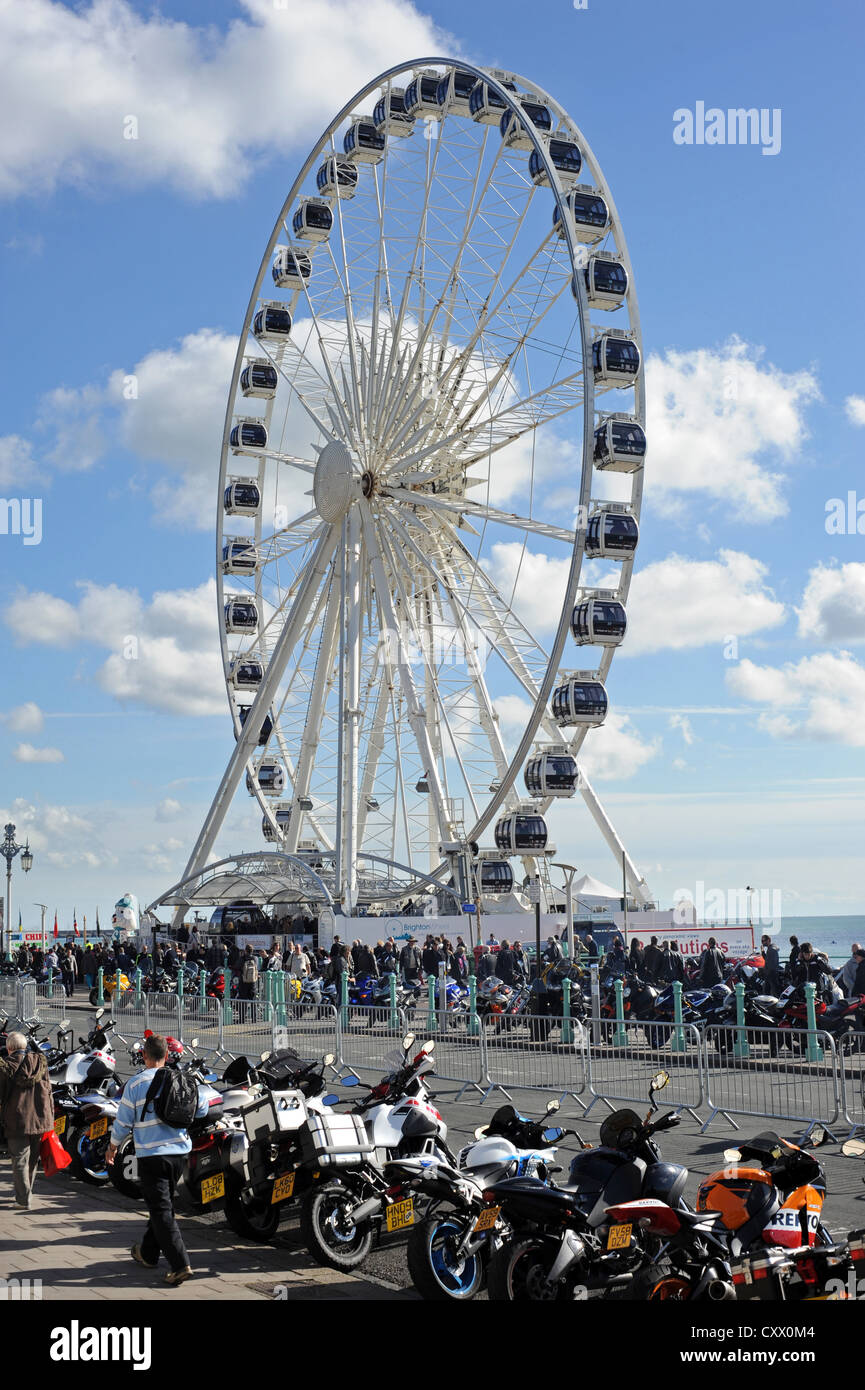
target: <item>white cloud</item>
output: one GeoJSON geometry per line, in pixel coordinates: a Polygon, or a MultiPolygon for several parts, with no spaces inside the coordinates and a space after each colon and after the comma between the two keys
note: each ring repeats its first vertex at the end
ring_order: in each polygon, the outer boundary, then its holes
{"type": "Polygon", "coordinates": [[[845,643],[865,641],[865,563],[852,562],[841,565],[819,565],[810,571],[801,606],[797,610],[799,635],[804,638],[831,643],[845,643]]]}
{"type": "Polygon", "coordinates": [[[748,522],[766,522],[785,514],[788,508],[783,493],[784,476],[778,465],[792,457],[806,437],[803,407],[820,397],[816,377],[807,369],[788,374],[760,361],[763,352],[734,338],[721,349],[669,350],[664,357],[653,355],[647,361],[648,499],[657,506],[681,504],[673,494],[691,494],[731,505],[734,515],[748,522]]]}
{"type": "Polygon", "coordinates": [[[106,649],[110,654],[94,675],[100,687],[123,703],[132,702],[152,708],[190,715],[224,714],[225,700],[219,645],[214,584],[211,579],[195,589],[157,592],[147,604],[136,591],[84,582],[77,585],[82,594],[77,606],[48,594],[22,592],[10,601],[3,618],[19,643],[63,647],[85,642],[106,649]]]}
{"type": "Polygon", "coordinates": [[[843,743],[850,746],[865,747],[865,670],[848,651],[835,653],[821,653],[781,667],[759,666],[745,659],[727,673],[726,681],[730,690],[750,702],[768,707],[759,717],[759,726],[775,738],[843,743]]]}
{"type": "Polygon", "coordinates": [[[604,724],[589,733],[578,760],[592,781],[623,780],[632,776],[659,752],[662,743],[658,738],[646,742],[632,724],[627,716],[610,711],[604,724]]]}
{"type": "Polygon", "coordinates": [[[524,549],[522,541],[494,543],[487,568],[491,578],[506,601],[513,601],[513,606],[531,632],[539,636],[555,631],[560,616],[570,567],[570,559],[555,559],[543,554],[524,549]]]}
{"type": "Polygon", "coordinates": [[[64,755],[60,749],[53,747],[37,747],[27,742],[22,742],[15,749],[13,753],[15,760],[21,763],[57,763],[65,760],[64,755]]]}
{"type": "Polygon", "coordinates": [[[766,585],[767,566],[740,551],[721,550],[717,560],[698,561],[673,554],[634,573],[627,606],[628,630],[621,654],[632,656],[665,649],[680,650],[723,642],[732,635],[740,639],[784,622],[785,609],[766,585]]]}
{"type": "Polygon", "coordinates": [[[16,733],[40,733],[44,725],[44,716],[40,708],[35,702],[29,701],[12,709],[3,717],[9,730],[16,733]]]}
{"type": "Polygon", "coordinates": [[[683,740],[687,746],[692,745],[695,737],[691,723],[687,716],[680,714],[673,714],[669,719],[669,723],[671,728],[680,730],[683,740]]]}
{"type": "Polygon", "coordinates": [[[529,700],[517,695],[506,695],[497,697],[493,701],[494,709],[499,718],[500,727],[504,741],[508,743],[515,738],[520,739],[528,724],[533,710],[533,705],[529,700]]]}
{"type": "Polygon", "coordinates": [[[156,809],[155,817],[157,821],[162,822],[174,820],[181,814],[183,808],[181,803],[174,798],[168,797],[159,802],[156,809]]]}
{"type": "Polygon", "coordinates": [[[17,435],[0,436],[0,486],[5,490],[12,487],[17,491],[31,483],[43,481],[45,476],[37,461],[33,458],[32,445],[29,441],[17,435]]]}
{"type": "Polygon", "coordinates": [[[0,194],[12,196],[49,190],[61,182],[102,189],[108,180],[135,186],[166,183],[189,197],[234,196],[264,157],[284,154],[287,145],[317,137],[323,124],[373,75],[408,55],[451,51],[453,44],[406,0],[318,0],[312,5],[283,4],[268,0],[241,0],[242,15],[220,33],[215,26],[197,27],[157,13],[142,16],[125,0],[95,0],[75,8],[48,0],[0,6],[0,51],[5,57],[0,85],[0,123],[9,134],[0,157],[0,194]]]}
{"type": "Polygon", "coordinates": [[[852,395],[845,399],[845,412],[849,422],[856,426],[865,426],[865,397],[862,396],[852,395]]]}

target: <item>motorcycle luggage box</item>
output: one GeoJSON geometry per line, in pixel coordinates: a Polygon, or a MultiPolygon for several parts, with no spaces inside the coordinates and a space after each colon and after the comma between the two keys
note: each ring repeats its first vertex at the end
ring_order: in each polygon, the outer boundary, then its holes
{"type": "Polygon", "coordinates": [[[307,1123],[300,1135],[302,1160],[306,1163],[320,1168],[331,1167],[358,1166],[364,1157],[373,1151],[363,1118],[357,1115],[330,1112],[326,1114],[310,1114],[307,1123]]]}
{"type": "Polygon", "coordinates": [[[278,1129],[277,1115],[272,1097],[269,1091],[242,1106],[241,1115],[245,1131],[250,1144],[265,1139],[278,1129]]]}

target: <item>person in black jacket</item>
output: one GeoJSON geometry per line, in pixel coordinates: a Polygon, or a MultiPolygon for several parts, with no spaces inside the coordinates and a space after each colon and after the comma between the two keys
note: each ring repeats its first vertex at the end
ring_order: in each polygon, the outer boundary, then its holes
{"type": "Polygon", "coordinates": [[[643,954],[643,979],[649,983],[657,983],[659,978],[659,972],[662,956],[658,944],[657,936],[653,935],[643,954]]]}
{"type": "Polygon", "coordinates": [[[708,988],[723,981],[725,958],[717,946],[715,937],[710,937],[701,959],[698,978],[701,985],[708,988]]]}
{"type": "Polygon", "coordinates": [[[439,965],[445,957],[432,937],[428,937],[422,955],[422,967],[425,974],[437,978],[439,965]]]}
{"type": "Polygon", "coordinates": [[[674,940],[670,945],[669,955],[665,958],[666,977],[669,984],[676,981],[684,982],[684,964],[678,949],[678,943],[674,940]]]}
{"type": "Polygon", "coordinates": [[[376,978],[381,974],[378,963],[373,952],[367,944],[360,942],[355,958],[355,972],[360,975],[367,974],[376,978]]]}
{"type": "Polygon", "coordinates": [[[641,942],[635,938],[630,943],[629,957],[630,967],[633,973],[641,977],[643,976],[644,962],[644,952],[641,942]]]}
{"type": "Polygon", "coordinates": [[[421,960],[417,947],[417,940],[412,936],[400,952],[399,963],[401,973],[406,982],[413,983],[418,981],[420,976],[421,960]]]}
{"type": "Polygon", "coordinates": [[[496,954],[495,974],[506,984],[512,986],[514,982],[515,959],[513,952],[507,939],[503,939],[499,950],[496,954]]]}
{"type": "Polygon", "coordinates": [[[865,995],[865,951],[861,949],[853,953],[858,962],[857,970],[853,982],[851,997],[853,997],[865,995]]]}

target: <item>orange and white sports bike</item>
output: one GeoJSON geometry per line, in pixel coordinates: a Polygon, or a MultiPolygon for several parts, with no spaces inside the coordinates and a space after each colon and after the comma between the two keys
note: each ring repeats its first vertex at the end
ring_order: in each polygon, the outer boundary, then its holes
{"type": "Polygon", "coordinates": [[[832,1239],[821,1218],[826,1195],[825,1172],[815,1155],[782,1139],[768,1130],[737,1149],[724,1151],[728,1166],[709,1175],[699,1188],[695,1213],[652,1199],[642,1199],[607,1208],[611,1221],[629,1222],[666,1241],[655,1262],[668,1261],[670,1268],[647,1293],[650,1300],[690,1301],[696,1299],[732,1300],[737,1297],[730,1264],[755,1251],[766,1252],[769,1248],[795,1250],[832,1245],[832,1239]]]}

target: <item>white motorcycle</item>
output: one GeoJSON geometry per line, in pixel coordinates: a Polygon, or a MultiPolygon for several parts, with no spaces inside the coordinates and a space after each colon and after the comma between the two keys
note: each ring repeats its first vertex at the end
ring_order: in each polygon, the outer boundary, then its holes
{"type": "MultiPolygon", "coordinates": [[[[96,1022],[88,1036],[79,1038],[79,1048],[69,1055],[58,1049],[49,1068],[55,1111],[55,1130],[72,1158],[71,1174],[92,1185],[105,1185],[109,1179],[106,1157],[110,1128],[117,1111],[118,1101],[122,1088],[116,1077],[117,1061],[108,1034],[114,1026],[113,1022],[103,1023],[104,1009],[96,1011],[96,1022]]],[[[63,1036],[70,1032],[69,1020],[63,1019],[58,1033],[63,1036]]]]}

